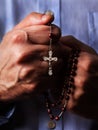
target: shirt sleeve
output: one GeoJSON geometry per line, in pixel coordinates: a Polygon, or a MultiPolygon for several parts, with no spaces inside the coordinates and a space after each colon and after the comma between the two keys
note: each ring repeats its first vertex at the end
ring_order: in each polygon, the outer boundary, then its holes
{"type": "Polygon", "coordinates": [[[12,105],[11,106],[3,111],[2,113],[0,110],[0,126],[4,124],[8,123],[9,120],[12,116],[15,110],[15,105],[10,104],[12,105]]]}

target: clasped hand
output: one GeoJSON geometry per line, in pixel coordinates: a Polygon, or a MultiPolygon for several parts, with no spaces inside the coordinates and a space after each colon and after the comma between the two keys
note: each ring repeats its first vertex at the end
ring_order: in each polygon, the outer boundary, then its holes
{"type": "MultiPolygon", "coordinates": [[[[68,103],[67,109],[74,112],[86,117],[95,118],[96,118],[96,114],[95,111],[97,111],[98,105],[96,101],[98,97],[98,91],[97,87],[98,83],[97,79],[98,77],[98,68],[97,70],[98,58],[96,53],[93,49],[76,39],[71,36],[61,37],[61,33],[60,28],[55,25],[52,25],[53,41],[52,45],[54,56],[58,57],[58,61],[57,62],[53,62],[52,67],[53,65],[53,76],[49,76],[48,73],[48,62],[43,61],[43,56],[47,56],[48,55],[49,43],[49,32],[50,30],[48,24],[52,22],[54,18],[52,15],[47,14],[31,13],[10,31],[5,35],[1,43],[0,48],[0,100],[3,101],[11,101],[19,99],[25,96],[29,96],[31,94],[38,94],[44,92],[46,89],[60,86],[62,88],[63,83],[62,82],[64,78],[64,74],[66,71],[66,65],[72,48],[79,48],[81,51],[78,61],[77,68],[76,76],[74,78],[74,87],[68,103]],[[89,113],[88,111],[89,108],[89,113]]],[[[98,117],[98,111],[97,113],[97,119],[98,117]]]]}

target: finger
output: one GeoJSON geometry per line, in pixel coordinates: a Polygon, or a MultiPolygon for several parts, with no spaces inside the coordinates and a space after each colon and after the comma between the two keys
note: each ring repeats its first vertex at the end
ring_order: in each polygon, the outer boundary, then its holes
{"type": "Polygon", "coordinates": [[[52,13],[48,13],[42,14],[35,12],[30,13],[26,18],[25,18],[17,25],[13,28],[16,29],[20,29],[34,25],[38,25],[45,24],[43,25],[50,23],[54,20],[54,17],[52,13]]]}
{"type": "Polygon", "coordinates": [[[16,55],[18,55],[17,60],[18,58],[18,63],[21,64],[29,64],[30,63],[38,60],[41,61],[43,60],[43,56],[47,55],[48,47],[47,46],[39,45],[32,45],[34,46],[30,45],[24,45],[22,46],[21,46],[17,48],[17,52],[15,53],[19,53],[16,55]]]}
{"type": "MultiPolygon", "coordinates": [[[[34,25],[34,26],[26,28],[25,27],[25,31],[26,31],[28,36],[28,40],[31,41],[32,44],[36,44],[34,43],[41,44],[48,44],[50,40],[49,33],[50,35],[50,26],[42,25],[34,25]]],[[[52,42],[55,43],[58,41],[61,35],[61,33],[60,28],[55,25],[52,25],[52,42]]]]}
{"type": "Polygon", "coordinates": [[[94,49],[90,47],[77,39],[72,36],[65,36],[61,38],[60,41],[65,45],[71,48],[75,49],[79,49],[83,51],[89,52],[93,54],[97,53],[93,50],[94,49]]]}
{"type": "Polygon", "coordinates": [[[46,64],[45,64],[41,61],[39,60],[35,60],[37,61],[32,61],[31,63],[25,64],[23,65],[21,71],[20,70],[19,80],[28,80],[30,82],[34,81],[38,79],[40,80],[42,76],[46,74],[47,68],[46,64]]]}

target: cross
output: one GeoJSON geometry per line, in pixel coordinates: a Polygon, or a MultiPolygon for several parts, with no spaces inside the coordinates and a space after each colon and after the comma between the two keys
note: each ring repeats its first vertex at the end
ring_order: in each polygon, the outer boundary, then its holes
{"type": "Polygon", "coordinates": [[[52,69],[52,61],[57,61],[59,59],[56,57],[52,57],[53,53],[52,50],[50,50],[48,51],[49,57],[44,56],[43,59],[44,61],[48,61],[49,67],[48,74],[51,76],[53,74],[52,69]]]}

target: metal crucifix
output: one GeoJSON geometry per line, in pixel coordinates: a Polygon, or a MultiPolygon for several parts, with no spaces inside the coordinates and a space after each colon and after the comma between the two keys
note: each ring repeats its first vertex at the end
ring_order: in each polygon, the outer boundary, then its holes
{"type": "Polygon", "coordinates": [[[43,56],[44,61],[48,61],[49,67],[48,74],[51,76],[53,74],[52,67],[52,61],[57,61],[59,59],[56,57],[52,57],[53,53],[52,50],[50,50],[48,51],[49,57],[44,56],[44,58],[43,56]]]}

